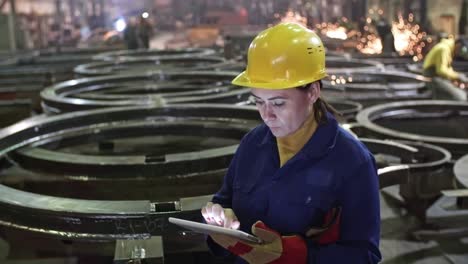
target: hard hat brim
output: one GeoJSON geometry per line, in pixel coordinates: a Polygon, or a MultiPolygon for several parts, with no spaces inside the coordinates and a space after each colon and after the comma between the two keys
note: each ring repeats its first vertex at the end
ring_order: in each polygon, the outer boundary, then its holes
{"type": "Polygon", "coordinates": [[[321,72],[310,78],[306,78],[304,79],[292,82],[289,80],[277,80],[274,82],[269,82],[253,81],[249,79],[246,71],[244,71],[233,79],[231,83],[238,86],[246,87],[250,88],[269,89],[278,89],[276,90],[283,89],[294,88],[302,86],[322,79],[328,76],[325,71],[321,72]]]}

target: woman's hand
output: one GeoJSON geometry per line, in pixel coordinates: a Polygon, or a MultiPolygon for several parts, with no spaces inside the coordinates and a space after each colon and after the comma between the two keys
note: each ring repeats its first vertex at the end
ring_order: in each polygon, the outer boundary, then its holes
{"type": "Polygon", "coordinates": [[[263,241],[263,244],[255,244],[239,240],[225,235],[215,234],[210,235],[214,241],[234,254],[244,259],[249,263],[254,264],[272,263],[277,264],[287,264],[291,263],[298,264],[305,264],[307,261],[307,247],[305,242],[301,236],[282,236],[277,232],[268,227],[263,222],[259,221],[252,226],[252,233],[263,241]]]}
{"type": "Polygon", "coordinates": [[[237,218],[233,210],[228,208],[223,208],[221,205],[212,203],[213,202],[209,202],[200,210],[205,220],[208,224],[225,227],[225,228],[238,229],[240,225],[240,223],[237,218]]]}

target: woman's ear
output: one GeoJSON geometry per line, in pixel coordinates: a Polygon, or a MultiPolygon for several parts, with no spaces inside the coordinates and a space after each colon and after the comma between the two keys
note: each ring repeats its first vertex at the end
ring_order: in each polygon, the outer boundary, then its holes
{"type": "Polygon", "coordinates": [[[312,104],[315,103],[320,96],[320,86],[319,82],[313,82],[315,83],[311,83],[308,90],[308,97],[310,101],[312,104]]]}

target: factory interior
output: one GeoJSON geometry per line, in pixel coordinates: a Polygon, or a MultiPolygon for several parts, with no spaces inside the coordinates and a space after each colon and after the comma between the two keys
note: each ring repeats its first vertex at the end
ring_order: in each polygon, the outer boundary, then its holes
{"type": "MultiPolygon", "coordinates": [[[[210,236],[169,222],[169,216],[199,222],[209,222],[202,212],[217,193],[231,184],[229,176],[242,155],[236,153],[254,131],[271,121],[262,112],[263,103],[257,92],[263,87],[234,84],[243,73],[252,77],[261,60],[279,51],[283,52],[260,68],[265,76],[279,75],[278,65],[287,65],[285,80],[299,72],[306,76],[316,74],[304,68],[307,61],[317,66],[319,55],[301,56],[287,45],[300,44],[288,37],[266,41],[272,29],[286,25],[285,32],[294,28],[321,41],[318,52],[324,52],[325,73],[312,81],[320,81],[320,97],[335,109],[339,129],[361,144],[375,160],[376,187],[379,230],[376,244],[381,255],[378,260],[358,263],[407,264],[460,264],[468,262],[468,0],[88,0],[0,0],[0,264],[247,263],[229,247],[230,254],[216,254],[208,242],[210,236]],[[256,56],[258,48],[270,51],[256,56]]],[[[330,259],[311,256],[316,252],[330,250],[336,245],[307,245],[308,264],[338,263],[330,259]]],[[[331,223],[343,226],[334,244],[346,243],[346,207],[331,223]]],[[[347,153],[342,160],[335,160],[330,170],[345,170],[354,153],[347,153]]],[[[281,187],[293,195],[302,193],[285,184],[281,187]]],[[[262,156],[244,170],[262,166],[262,156]]],[[[234,181],[233,192],[248,193],[234,181]]],[[[362,186],[355,195],[373,192],[362,186]]],[[[373,201],[358,200],[363,209],[373,201]]],[[[253,198],[247,206],[256,207],[257,200],[253,198]]],[[[307,242],[309,238],[301,234],[293,234],[307,242]]],[[[270,88],[289,90],[295,86],[270,88]]],[[[290,223],[305,221],[291,217],[290,223]]],[[[288,234],[277,231],[282,240],[288,234]]]]}

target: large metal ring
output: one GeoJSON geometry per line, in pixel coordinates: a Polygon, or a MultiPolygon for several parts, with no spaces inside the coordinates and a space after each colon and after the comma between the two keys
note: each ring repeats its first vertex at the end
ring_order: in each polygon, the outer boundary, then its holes
{"type": "Polygon", "coordinates": [[[230,72],[159,72],[155,73],[145,73],[77,79],[57,84],[41,91],[44,111],[48,113],[58,113],[107,107],[129,106],[178,104],[183,103],[236,103],[248,100],[250,93],[249,89],[234,86],[229,83],[237,74],[230,72]]]}
{"type": "MultiPolygon", "coordinates": [[[[199,208],[209,200],[211,195],[187,198],[182,198],[165,202],[141,201],[127,201],[85,200],[45,196],[13,189],[0,184],[0,205],[2,213],[0,217],[0,225],[67,239],[106,240],[137,238],[144,238],[154,235],[163,235],[174,232],[178,229],[167,223],[167,217],[177,215],[184,218],[200,220],[199,208]]],[[[111,123],[115,124],[129,122],[133,119],[142,119],[156,115],[178,118],[205,118],[214,117],[252,120],[259,117],[255,109],[251,107],[200,105],[182,105],[169,108],[136,107],[105,109],[86,112],[76,112],[58,116],[51,116],[46,119],[38,117],[17,123],[0,131],[0,152],[1,156],[25,146],[56,137],[64,133],[66,127],[72,130],[90,126],[99,129],[106,123],[111,123]]],[[[236,122],[242,125],[242,120],[236,122]]]]}
{"type": "Polygon", "coordinates": [[[428,100],[423,100],[419,101],[407,101],[383,104],[370,107],[363,110],[357,115],[357,121],[372,132],[382,138],[391,138],[404,140],[425,142],[441,146],[450,151],[454,157],[458,157],[464,154],[468,151],[468,137],[465,129],[462,125],[468,123],[459,118],[466,118],[468,111],[468,103],[464,102],[428,100]],[[449,118],[458,118],[458,120],[451,122],[457,126],[449,127],[447,124],[449,118]],[[425,121],[424,128],[414,123],[417,119],[425,121]],[[400,126],[399,128],[393,128],[389,127],[392,121],[400,126]],[[432,128],[432,125],[438,124],[443,127],[432,128]],[[435,123],[434,120],[439,120],[439,122],[435,123]],[[404,123],[405,127],[401,127],[404,123]]]}

